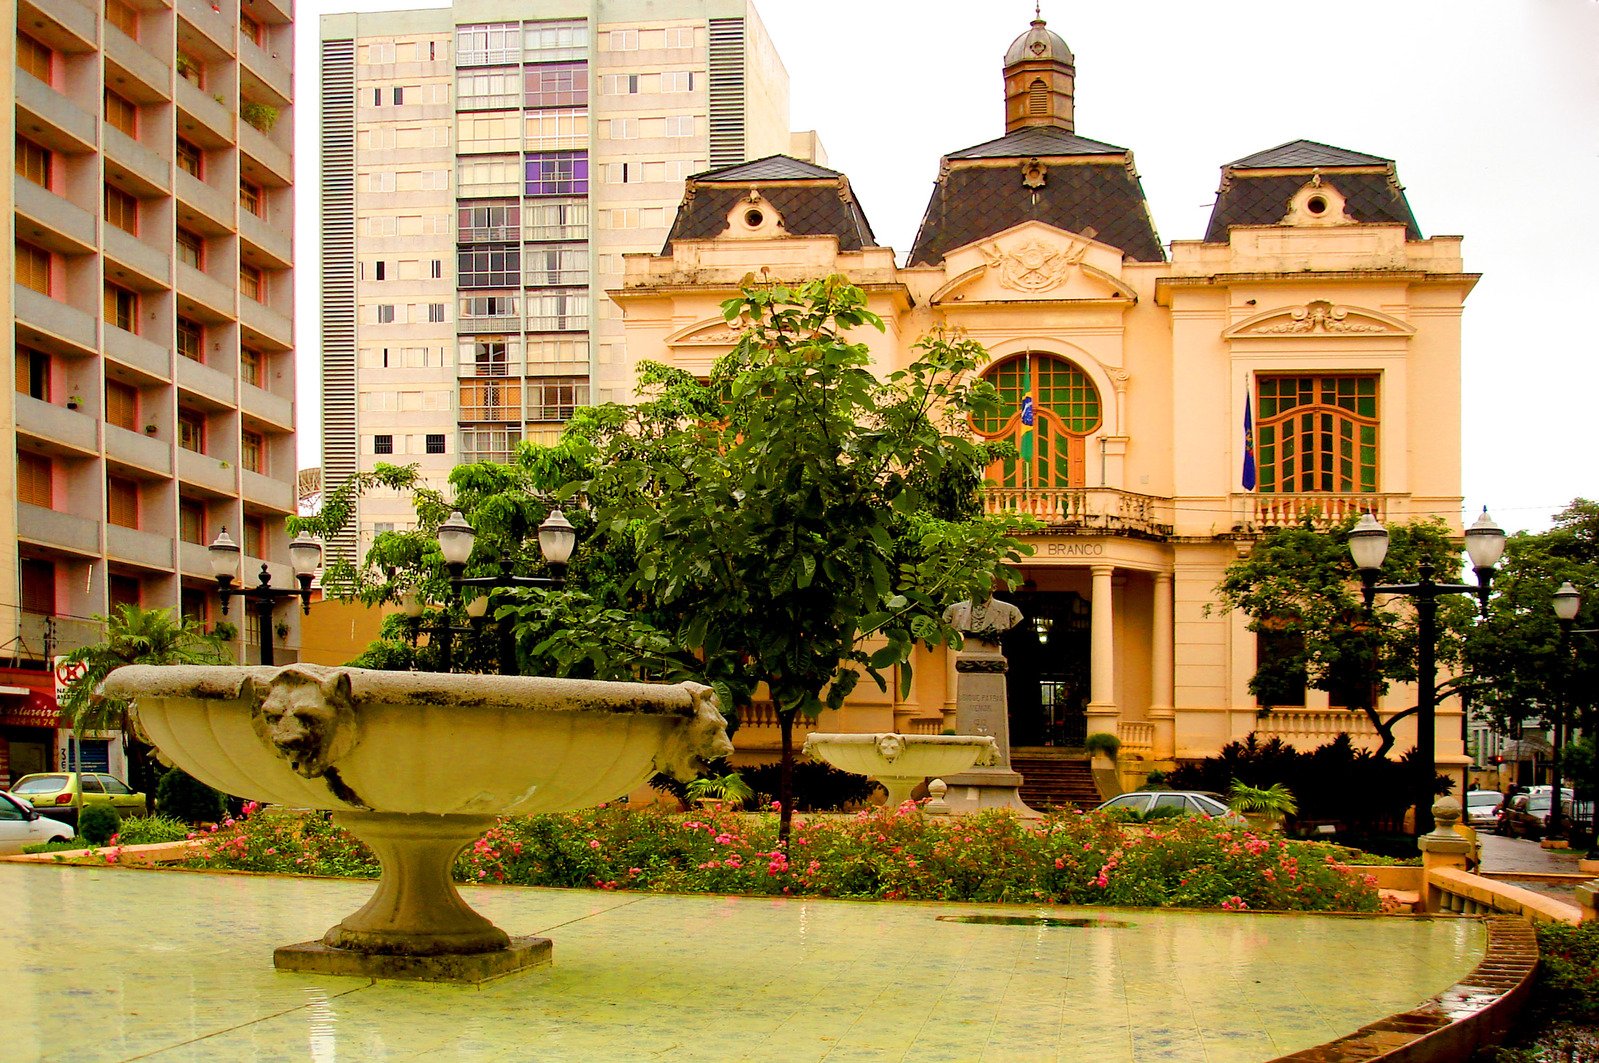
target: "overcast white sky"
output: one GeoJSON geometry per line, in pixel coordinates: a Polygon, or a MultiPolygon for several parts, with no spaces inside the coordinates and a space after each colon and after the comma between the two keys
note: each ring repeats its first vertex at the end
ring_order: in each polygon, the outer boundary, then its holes
{"type": "MultiPolygon", "coordinates": [[[[1484,274],[1467,304],[1464,351],[1464,492],[1468,514],[1485,505],[1508,530],[1545,528],[1552,513],[1576,496],[1599,497],[1599,447],[1586,417],[1599,415],[1599,336],[1592,312],[1599,288],[1599,1],[1586,0],[1346,0],[1330,7],[1270,0],[1127,0],[1092,5],[1045,0],[1043,15],[1076,53],[1078,134],[1132,149],[1162,240],[1201,238],[1224,162],[1300,137],[1394,159],[1423,235],[1463,234],[1467,270],[1484,274]]],[[[1034,14],[1032,0],[852,0],[757,0],[791,78],[792,128],[819,130],[832,166],[848,174],[881,242],[907,253],[943,154],[1003,134],[1000,59],[1034,14]]],[[[323,12],[441,6],[390,0],[298,0],[297,133],[301,465],[320,463],[320,382],[318,334],[317,71],[318,19],[323,12]]]]}

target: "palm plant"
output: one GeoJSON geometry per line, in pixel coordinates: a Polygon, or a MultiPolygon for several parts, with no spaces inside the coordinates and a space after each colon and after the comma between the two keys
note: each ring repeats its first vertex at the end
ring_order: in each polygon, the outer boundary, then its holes
{"type": "MultiPolygon", "coordinates": [[[[125,748],[132,748],[129,739],[128,701],[104,696],[99,687],[111,672],[126,665],[218,664],[228,662],[224,642],[215,633],[207,632],[199,621],[186,617],[173,618],[169,609],[145,609],[135,603],[118,605],[110,615],[94,618],[105,626],[105,641],[77,648],[64,656],[62,664],[71,670],[82,669],[64,689],[58,703],[62,714],[72,727],[77,740],[85,730],[117,730],[123,733],[125,748]]],[[[81,804],[81,786],[75,802],[81,804]]],[[[81,764],[74,764],[74,771],[81,770],[81,764]]]]}
{"type": "Polygon", "coordinates": [[[1229,789],[1228,804],[1231,809],[1242,814],[1258,816],[1269,824],[1279,824],[1285,815],[1297,814],[1297,800],[1291,791],[1282,783],[1275,783],[1263,788],[1250,786],[1235,778],[1229,789]]]}

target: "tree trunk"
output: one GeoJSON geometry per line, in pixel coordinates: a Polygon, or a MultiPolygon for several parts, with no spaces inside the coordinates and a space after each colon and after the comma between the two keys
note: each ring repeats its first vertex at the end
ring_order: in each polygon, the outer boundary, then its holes
{"type": "Polygon", "coordinates": [[[786,854],[788,849],[793,807],[793,748],[792,743],[794,711],[779,711],[778,715],[781,743],[779,786],[780,817],[779,824],[779,848],[786,854]]]}

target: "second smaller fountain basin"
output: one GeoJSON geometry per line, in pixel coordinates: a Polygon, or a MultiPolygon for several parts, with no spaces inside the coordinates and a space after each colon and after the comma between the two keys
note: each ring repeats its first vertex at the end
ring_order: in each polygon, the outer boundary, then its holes
{"type": "Polygon", "coordinates": [[[802,750],[806,755],[822,760],[841,770],[874,778],[887,789],[889,806],[896,807],[909,800],[915,787],[927,778],[963,772],[975,766],[986,766],[997,762],[1000,752],[992,736],[970,735],[909,735],[889,732],[856,734],[810,733],[802,750]]]}

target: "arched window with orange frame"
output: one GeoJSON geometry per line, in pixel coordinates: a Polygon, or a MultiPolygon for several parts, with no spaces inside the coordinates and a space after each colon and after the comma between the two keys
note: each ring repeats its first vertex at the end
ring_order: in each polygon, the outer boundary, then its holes
{"type": "Polygon", "coordinates": [[[987,478],[996,486],[1008,488],[1051,487],[1080,487],[1085,485],[1085,439],[1102,424],[1102,408],[1099,393],[1086,373],[1066,359],[1047,353],[1029,351],[1000,363],[984,375],[998,390],[999,405],[995,414],[972,418],[972,428],[985,440],[1008,439],[1016,443],[1019,457],[994,463],[987,471],[987,478]]]}

